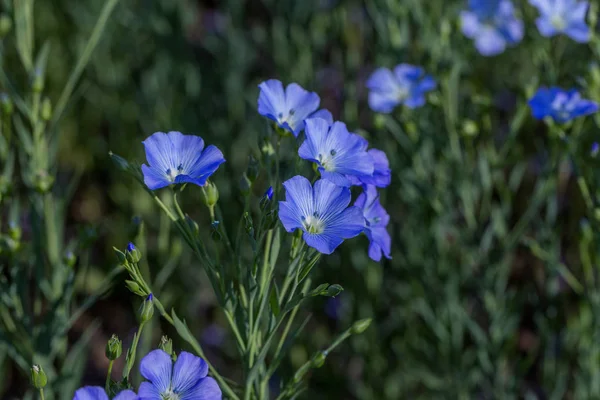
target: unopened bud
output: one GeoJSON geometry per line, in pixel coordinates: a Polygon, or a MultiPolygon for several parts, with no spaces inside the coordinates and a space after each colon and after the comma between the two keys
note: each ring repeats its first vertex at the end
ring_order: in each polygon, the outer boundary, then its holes
{"type": "Polygon", "coordinates": [[[47,377],[45,373],[40,365],[36,364],[32,366],[31,371],[31,381],[33,386],[37,389],[42,389],[46,386],[47,382],[47,377]]]}
{"type": "Polygon", "coordinates": [[[361,320],[357,321],[352,325],[351,329],[351,333],[357,335],[355,334],[360,334],[364,332],[370,325],[372,320],[371,319],[371,318],[361,320]]]}
{"type": "Polygon", "coordinates": [[[273,197],[273,189],[271,185],[264,194],[260,201],[260,205],[261,209],[265,209],[271,202],[273,197]]]}
{"type": "Polygon", "coordinates": [[[120,264],[126,264],[126,255],[120,250],[115,247],[113,247],[113,250],[120,264]]]}
{"type": "Polygon", "coordinates": [[[14,109],[13,103],[9,96],[5,93],[1,93],[3,94],[0,94],[0,101],[2,108],[2,112],[6,115],[11,115],[14,109]]]}
{"type": "Polygon", "coordinates": [[[134,244],[130,242],[127,246],[126,252],[126,256],[127,260],[128,261],[132,263],[137,263],[140,261],[141,257],[141,252],[136,248],[134,244]]]}
{"type": "Polygon", "coordinates": [[[214,183],[208,180],[202,188],[203,194],[203,199],[206,206],[210,208],[214,207],[217,203],[219,199],[219,193],[218,189],[214,183]]]}
{"type": "Polygon", "coordinates": [[[43,74],[41,70],[36,68],[33,73],[32,77],[31,78],[31,88],[34,93],[40,93],[43,91],[44,87],[44,78],[43,74]]]}
{"type": "Polygon", "coordinates": [[[338,284],[333,284],[328,287],[326,293],[327,296],[334,297],[336,296],[344,290],[342,286],[338,284]]]}
{"type": "Polygon", "coordinates": [[[22,232],[21,228],[18,224],[13,221],[12,220],[9,224],[9,237],[15,241],[19,241],[21,238],[22,232]]]}
{"type": "Polygon", "coordinates": [[[134,281],[130,280],[125,280],[125,283],[128,289],[135,294],[144,297],[147,295],[143,289],[139,286],[139,284],[134,281]]]}
{"type": "Polygon", "coordinates": [[[73,252],[69,250],[69,251],[66,252],[63,258],[63,263],[70,268],[72,268],[75,264],[77,259],[73,252]]]}
{"type": "Polygon", "coordinates": [[[141,314],[141,319],[142,323],[149,322],[147,321],[151,320],[154,313],[153,296],[152,294],[149,294],[145,301],[143,302],[141,314]]]}
{"type": "Polygon", "coordinates": [[[119,358],[122,353],[122,342],[117,336],[113,334],[107,343],[105,350],[106,357],[110,360],[115,360],[119,358]]]}
{"type": "Polygon", "coordinates": [[[325,351],[320,351],[314,355],[311,361],[311,366],[314,368],[318,368],[322,367],[324,363],[327,356],[327,352],[325,351]]]}
{"type": "Polygon", "coordinates": [[[195,234],[195,235],[199,235],[200,230],[199,227],[198,223],[191,218],[187,215],[186,216],[186,223],[195,234]]]}
{"type": "Polygon", "coordinates": [[[248,212],[244,212],[243,216],[245,229],[248,234],[249,235],[253,237],[254,235],[254,231],[253,222],[252,218],[248,212]]]}
{"type": "Polygon", "coordinates": [[[173,344],[171,339],[165,335],[163,337],[162,335],[159,345],[159,349],[160,349],[166,352],[167,354],[172,355],[173,351],[173,344]]]}
{"type": "Polygon", "coordinates": [[[49,121],[52,117],[52,106],[49,98],[45,97],[42,102],[41,109],[41,118],[45,121],[49,121]]]}

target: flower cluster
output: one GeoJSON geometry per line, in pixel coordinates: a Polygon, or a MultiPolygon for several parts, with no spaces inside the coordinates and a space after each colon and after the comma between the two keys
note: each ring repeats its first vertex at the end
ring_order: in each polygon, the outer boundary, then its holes
{"type": "MultiPolygon", "coordinates": [[[[214,379],[208,376],[208,365],[203,359],[186,352],[181,352],[173,366],[171,356],[162,350],[153,350],[143,358],[140,364],[140,372],[147,381],[141,383],[137,394],[131,390],[127,390],[119,392],[113,400],[220,400],[222,396],[221,390],[214,379]]],[[[102,387],[88,386],[76,391],[73,400],[110,400],[107,394],[102,387]]]]}
{"type": "MultiPolygon", "coordinates": [[[[286,200],[279,203],[279,217],[285,229],[289,232],[301,230],[306,244],[325,254],[330,254],[345,240],[363,233],[370,239],[369,257],[379,262],[382,253],[389,259],[391,251],[391,240],[386,228],[390,218],[378,201],[377,188],[388,187],[392,178],[387,157],[383,151],[369,148],[368,141],[356,133],[351,133],[343,122],[333,120],[330,113],[325,110],[317,111],[320,101],[318,95],[305,90],[295,83],[289,84],[284,92],[281,81],[269,80],[259,84],[258,113],[276,122],[277,128],[286,130],[297,137],[304,130],[304,139],[298,150],[299,157],[313,163],[321,178],[312,185],[306,177],[298,175],[284,182],[286,200]],[[365,194],[370,192],[378,206],[376,215],[385,214],[385,218],[376,217],[373,213],[371,204],[355,202],[352,206],[351,186],[360,186],[365,194]]],[[[423,76],[423,71],[409,66],[397,69],[397,76],[385,81],[381,78],[372,81],[381,91],[374,96],[374,103],[388,111],[399,103],[416,106],[425,103],[423,93],[435,86],[430,78],[423,76]],[[388,88],[386,83],[393,83],[394,87],[388,88]]]]}

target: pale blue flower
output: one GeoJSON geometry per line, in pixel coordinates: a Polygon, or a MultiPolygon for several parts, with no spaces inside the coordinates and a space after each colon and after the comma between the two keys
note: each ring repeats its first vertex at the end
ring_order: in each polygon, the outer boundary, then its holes
{"type": "Polygon", "coordinates": [[[333,120],[331,113],[324,109],[317,111],[320,103],[320,98],[316,93],[307,91],[299,85],[295,83],[289,84],[285,90],[281,81],[273,79],[261,83],[259,86],[260,90],[258,101],[258,113],[276,122],[279,127],[284,129],[296,136],[304,129],[304,121],[309,118],[323,118],[332,124],[333,120]]]}
{"type": "Polygon", "coordinates": [[[366,227],[365,232],[370,242],[368,253],[370,258],[376,261],[380,261],[383,254],[386,258],[391,259],[391,238],[387,230],[387,226],[389,222],[390,218],[386,211],[380,203],[379,195],[375,186],[369,185],[365,185],[363,193],[359,195],[354,204],[362,210],[366,223],[366,227]]]}
{"type": "Polygon", "coordinates": [[[590,4],[586,1],[566,0],[528,0],[532,5],[538,8],[540,15],[536,20],[536,24],[541,35],[547,37],[551,37],[560,34],[565,34],[575,41],[582,43],[590,41],[591,33],[585,21],[586,12],[590,4]]]}
{"type": "Polygon", "coordinates": [[[461,12],[461,26],[463,34],[467,37],[475,41],[475,46],[479,53],[485,56],[492,56],[502,53],[508,47],[516,45],[522,40],[524,33],[524,26],[522,21],[516,18],[514,11],[514,6],[510,0],[469,0],[469,10],[461,12]]]}
{"type": "Polygon", "coordinates": [[[426,101],[424,94],[436,88],[436,83],[432,76],[426,74],[423,68],[407,64],[399,64],[392,70],[385,68],[377,68],[369,78],[366,85],[369,90],[369,106],[374,111],[384,113],[389,113],[397,106],[402,104],[409,108],[417,108],[423,106],[426,101]]]}
{"type": "Polygon", "coordinates": [[[225,160],[221,151],[213,145],[204,148],[204,142],[201,137],[193,135],[187,135],[173,131],[168,133],[157,132],[146,139],[143,143],[145,147],[147,161],[149,165],[143,164],[142,169],[146,186],[151,190],[159,189],[173,184],[190,183],[200,186],[204,185],[206,181],[218,168],[225,160]]]}
{"type": "Polygon", "coordinates": [[[181,352],[174,365],[170,355],[162,350],[154,350],[143,358],[140,365],[140,373],[149,381],[141,383],[138,394],[140,400],[220,400],[222,396],[221,390],[214,379],[208,376],[208,365],[203,359],[186,352],[181,352]]]}
{"type": "Polygon", "coordinates": [[[365,175],[356,177],[352,176],[349,177],[353,185],[369,184],[381,188],[387,187],[391,182],[391,170],[389,166],[389,162],[385,152],[377,149],[371,149],[367,151],[374,163],[374,171],[372,175],[365,175]]]}
{"type": "Polygon", "coordinates": [[[296,176],[282,183],[286,190],[286,201],[280,201],[279,217],[286,230],[290,233],[300,228],[303,232],[303,238],[306,244],[325,254],[331,254],[344,240],[357,236],[364,230],[365,226],[364,218],[360,209],[353,206],[348,207],[351,200],[350,188],[338,186],[331,182],[323,179],[319,180],[312,186],[308,179],[301,176],[296,176]]]}
{"type": "MultiPolygon", "coordinates": [[[[96,386],[88,386],[80,388],[76,391],[73,400],[109,400],[109,398],[104,389],[104,388],[96,386]]],[[[134,392],[130,390],[121,391],[113,400],[138,400],[138,396],[134,392]]]]}
{"type": "Polygon", "coordinates": [[[574,89],[566,90],[556,87],[547,88],[541,87],[536,93],[533,98],[529,100],[529,104],[532,110],[533,116],[537,119],[542,119],[549,116],[559,123],[564,123],[574,118],[591,114],[597,112],[599,108],[597,103],[582,98],[578,91],[574,89]]]}
{"type": "Polygon", "coordinates": [[[311,118],[306,121],[306,139],[300,147],[298,153],[301,158],[314,162],[323,179],[329,180],[340,186],[352,186],[351,176],[372,176],[374,172],[374,162],[372,158],[367,152],[368,142],[359,135],[348,132],[345,124],[338,121],[330,125],[327,121],[319,118],[311,118]]]}

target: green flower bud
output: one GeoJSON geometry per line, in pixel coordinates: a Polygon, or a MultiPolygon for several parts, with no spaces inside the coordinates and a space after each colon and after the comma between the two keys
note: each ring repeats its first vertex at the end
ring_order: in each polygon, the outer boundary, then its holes
{"type": "Polygon", "coordinates": [[[52,105],[49,98],[45,97],[42,102],[41,109],[41,117],[44,121],[48,121],[51,119],[52,115],[52,105]]]}
{"type": "Polygon", "coordinates": [[[153,296],[151,292],[143,303],[141,313],[141,322],[143,323],[147,322],[152,319],[154,313],[153,296]]]}
{"type": "Polygon", "coordinates": [[[47,377],[45,373],[40,365],[36,364],[32,366],[31,371],[31,381],[33,386],[37,389],[42,389],[46,386],[47,382],[47,377]]]}
{"type": "Polygon", "coordinates": [[[364,332],[370,325],[372,320],[371,318],[361,320],[357,321],[352,325],[351,329],[351,333],[357,335],[355,334],[360,334],[364,332]]]}
{"type": "Polygon", "coordinates": [[[9,96],[5,93],[1,93],[3,94],[0,94],[0,101],[2,108],[2,112],[6,115],[11,115],[14,109],[13,103],[9,96]]]}
{"type": "Polygon", "coordinates": [[[73,252],[69,250],[69,251],[66,252],[63,258],[63,263],[70,268],[72,268],[75,264],[77,259],[73,252]]]}
{"type": "Polygon", "coordinates": [[[324,363],[328,353],[325,351],[320,351],[314,355],[311,361],[311,366],[314,368],[318,368],[322,367],[324,363]]]}
{"type": "Polygon", "coordinates": [[[33,177],[33,187],[40,193],[48,193],[51,188],[54,182],[54,177],[48,174],[48,172],[44,170],[38,170],[33,177]]]}
{"type": "Polygon", "coordinates": [[[197,236],[198,236],[200,231],[198,223],[196,222],[191,218],[187,215],[186,216],[186,222],[191,229],[195,234],[197,236]]]}
{"type": "Polygon", "coordinates": [[[245,229],[248,234],[249,235],[253,237],[254,235],[254,231],[253,222],[252,218],[248,212],[244,212],[243,216],[245,229]]]}
{"type": "Polygon", "coordinates": [[[22,233],[21,227],[20,227],[16,222],[12,221],[9,224],[9,237],[15,241],[19,241],[21,237],[22,233]]]}
{"type": "Polygon", "coordinates": [[[166,352],[167,354],[172,355],[173,353],[173,344],[171,339],[165,335],[163,337],[162,335],[159,345],[159,349],[160,349],[166,352]]]}
{"type": "Polygon", "coordinates": [[[43,91],[44,87],[44,77],[42,71],[38,69],[35,69],[31,78],[31,88],[34,93],[40,93],[43,91]]]}
{"type": "Polygon", "coordinates": [[[113,334],[108,341],[105,350],[106,358],[112,361],[117,359],[121,356],[122,352],[122,341],[118,337],[118,336],[113,334]]]}
{"type": "Polygon", "coordinates": [[[11,19],[7,14],[3,13],[1,14],[0,15],[0,38],[4,37],[12,30],[12,26],[13,24],[11,19]]]}
{"type": "Polygon", "coordinates": [[[114,251],[120,264],[126,264],[126,257],[125,253],[124,253],[115,247],[113,247],[113,251],[114,251]]]}
{"type": "Polygon", "coordinates": [[[258,161],[253,155],[249,156],[248,166],[246,171],[246,175],[250,182],[254,182],[258,176],[260,169],[260,165],[258,161]]]}
{"type": "Polygon", "coordinates": [[[211,181],[207,181],[205,185],[202,187],[203,195],[203,199],[206,206],[210,208],[214,207],[217,203],[219,199],[219,192],[215,184],[211,181]]]}
{"type": "Polygon", "coordinates": [[[128,261],[132,263],[137,263],[140,261],[141,257],[141,252],[136,248],[134,244],[130,242],[127,247],[125,254],[128,261]]]}
{"type": "Polygon", "coordinates": [[[344,290],[342,286],[338,284],[333,284],[328,287],[326,293],[327,296],[334,297],[336,296],[344,290]]]}
{"type": "Polygon", "coordinates": [[[139,286],[139,284],[134,281],[130,280],[125,280],[125,283],[128,289],[135,294],[144,297],[147,295],[143,289],[139,286]]]}
{"type": "Polygon", "coordinates": [[[464,135],[468,137],[474,137],[478,135],[479,131],[478,125],[474,121],[470,120],[466,120],[463,124],[462,129],[464,135]]]}

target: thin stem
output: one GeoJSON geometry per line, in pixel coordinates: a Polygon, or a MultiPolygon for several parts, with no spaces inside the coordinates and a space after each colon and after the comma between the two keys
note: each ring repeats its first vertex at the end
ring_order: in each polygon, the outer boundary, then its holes
{"type": "Polygon", "coordinates": [[[132,359],[127,363],[123,373],[123,378],[125,378],[129,381],[129,375],[134,365],[136,356],[137,348],[142,331],[145,324],[145,322],[141,322],[138,328],[137,334],[135,335],[133,343],[132,342],[131,353],[132,359]]]}
{"type": "Polygon", "coordinates": [[[114,360],[110,360],[109,363],[108,369],[105,386],[105,391],[108,393],[110,385],[112,370],[114,362],[114,360]]]}
{"type": "Polygon", "coordinates": [[[39,389],[40,395],[40,399],[43,400],[44,400],[44,393],[43,388],[41,388],[39,389]]]}

